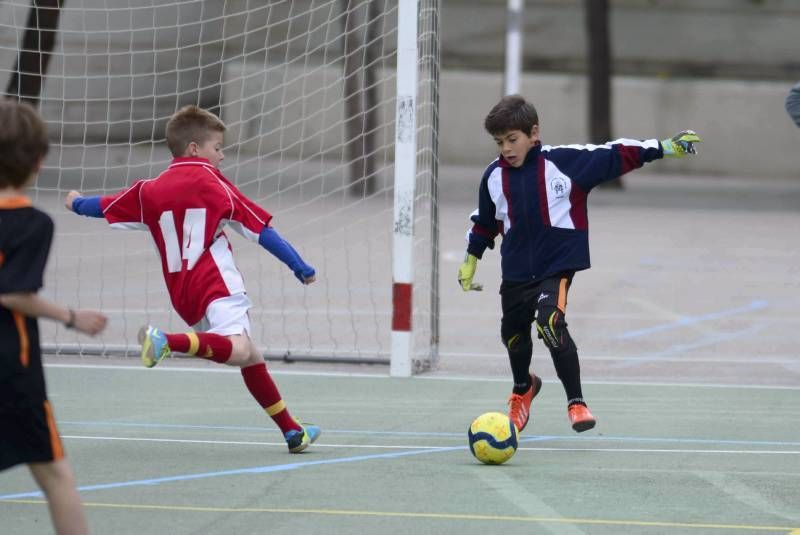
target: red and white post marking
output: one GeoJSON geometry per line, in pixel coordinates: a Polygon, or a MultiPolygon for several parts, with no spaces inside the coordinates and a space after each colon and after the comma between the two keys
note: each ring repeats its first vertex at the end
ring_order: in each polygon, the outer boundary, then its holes
{"type": "Polygon", "coordinates": [[[417,84],[417,25],[418,11],[417,0],[399,0],[398,11],[396,130],[394,190],[393,275],[393,306],[390,371],[390,376],[409,377],[412,372],[413,334],[412,327],[413,266],[414,204],[416,173],[416,106],[417,84]]]}

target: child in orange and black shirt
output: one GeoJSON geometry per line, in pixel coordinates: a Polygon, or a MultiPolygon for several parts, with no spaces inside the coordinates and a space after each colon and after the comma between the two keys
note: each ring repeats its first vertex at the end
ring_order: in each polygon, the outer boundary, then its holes
{"type": "Polygon", "coordinates": [[[65,326],[94,336],[105,327],[106,317],[98,312],[71,309],[43,299],[36,294],[43,285],[43,276],[55,226],[49,216],[32,206],[24,192],[37,175],[48,149],[46,127],[36,111],[28,105],[0,99],[0,189],[0,471],[19,464],[27,464],[37,483],[46,495],[56,533],[84,534],[89,532],[72,470],[66,459],[47,396],[41,358],[37,318],[42,317],[63,322],[65,326]]]}

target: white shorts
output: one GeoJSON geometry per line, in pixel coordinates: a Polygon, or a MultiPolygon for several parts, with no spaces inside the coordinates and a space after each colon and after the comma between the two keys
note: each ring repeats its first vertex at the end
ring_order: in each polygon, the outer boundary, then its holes
{"type": "Polygon", "coordinates": [[[208,306],[204,317],[192,328],[198,332],[205,332],[217,334],[224,336],[247,334],[249,337],[250,329],[250,324],[248,312],[252,305],[246,294],[240,293],[214,300],[208,306]]]}

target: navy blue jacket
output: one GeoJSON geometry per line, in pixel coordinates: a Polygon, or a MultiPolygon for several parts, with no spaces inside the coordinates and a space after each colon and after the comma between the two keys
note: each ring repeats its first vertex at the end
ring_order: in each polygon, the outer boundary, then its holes
{"type": "Polygon", "coordinates": [[[483,175],[479,189],[479,209],[470,216],[474,224],[468,235],[468,252],[480,258],[487,247],[493,248],[496,234],[503,234],[501,249],[503,280],[519,282],[543,279],[563,271],[581,270],[590,268],[588,229],[587,196],[594,187],[640,167],[645,163],[664,157],[660,141],[654,139],[643,141],[620,139],[603,145],[534,146],[530,149],[522,165],[517,169],[500,157],[490,164],[483,175]]]}

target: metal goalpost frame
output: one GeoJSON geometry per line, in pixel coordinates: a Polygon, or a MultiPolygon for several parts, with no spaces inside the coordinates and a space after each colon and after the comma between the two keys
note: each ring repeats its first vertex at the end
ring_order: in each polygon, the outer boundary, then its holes
{"type": "Polygon", "coordinates": [[[399,0],[398,8],[397,55],[397,86],[395,132],[394,201],[393,234],[393,299],[390,376],[410,377],[412,371],[413,330],[412,325],[413,265],[414,204],[417,155],[416,131],[417,65],[418,50],[417,37],[418,5],[416,0],[399,0]]]}
{"type": "Polygon", "coordinates": [[[439,0],[398,0],[397,85],[395,128],[392,318],[390,376],[408,377],[417,372],[435,368],[438,359],[439,321],[438,264],[438,196],[437,184],[438,166],[438,90],[439,68],[438,26],[439,0]],[[420,177],[429,189],[424,208],[430,216],[429,227],[430,236],[429,295],[423,297],[429,307],[428,339],[423,342],[425,355],[415,358],[414,292],[415,272],[415,207],[418,197],[417,187],[420,177]],[[425,31],[420,32],[420,24],[426,24],[425,31]]]}
{"type": "Polygon", "coordinates": [[[507,19],[506,38],[504,87],[505,95],[520,93],[521,83],[522,57],[522,33],[524,9],[524,0],[508,0],[507,9],[507,19]]]}

